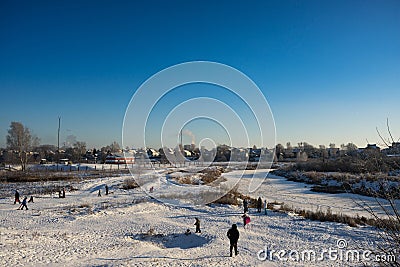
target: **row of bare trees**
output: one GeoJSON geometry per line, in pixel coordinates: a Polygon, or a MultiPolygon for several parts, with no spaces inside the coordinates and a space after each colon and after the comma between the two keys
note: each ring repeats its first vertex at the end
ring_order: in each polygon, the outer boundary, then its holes
{"type": "MultiPolygon", "coordinates": [[[[55,145],[40,145],[40,139],[33,134],[31,130],[20,122],[11,122],[6,138],[7,150],[7,156],[5,160],[10,163],[20,163],[22,171],[25,171],[27,166],[28,162],[32,161],[36,162],[42,158],[48,159],[51,161],[58,161],[62,158],[67,158],[74,162],[80,162],[82,158],[87,154],[87,146],[85,142],[77,141],[75,140],[71,147],[64,148],[63,150],[59,150],[55,145]]],[[[99,150],[93,149],[93,155],[99,153],[99,160],[105,160],[106,153],[114,153],[120,150],[120,147],[118,143],[114,141],[110,145],[103,147],[99,150]]]]}

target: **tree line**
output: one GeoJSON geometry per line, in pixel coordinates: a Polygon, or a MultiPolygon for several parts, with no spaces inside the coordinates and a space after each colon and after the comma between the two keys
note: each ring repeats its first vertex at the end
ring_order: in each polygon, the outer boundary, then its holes
{"type": "MultiPolygon", "coordinates": [[[[24,171],[28,162],[39,162],[42,158],[52,162],[58,162],[62,159],[67,159],[72,162],[78,163],[83,162],[104,163],[107,155],[114,153],[121,152],[121,146],[115,141],[110,144],[99,149],[88,149],[86,142],[78,141],[74,138],[67,137],[68,145],[64,146],[60,149],[54,145],[40,145],[40,139],[32,133],[30,129],[19,122],[11,122],[6,139],[8,148],[0,153],[0,162],[5,162],[14,164],[19,163],[24,171]]],[[[324,163],[320,165],[322,169],[339,169],[343,171],[353,170],[366,171],[360,165],[366,166],[363,164],[358,164],[362,161],[369,161],[368,159],[375,158],[374,166],[378,165],[379,170],[383,166],[392,165],[390,161],[383,156],[376,147],[371,146],[368,153],[360,153],[360,149],[354,143],[342,144],[339,149],[333,142],[327,147],[321,144],[318,148],[306,142],[299,143],[293,147],[289,141],[285,146],[278,144],[273,148],[265,150],[269,153],[274,153],[273,157],[275,161],[285,161],[306,162],[310,159],[319,159],[324,163]],[[336,164],[332,164],[332,159],[340,159],[336,162],[340,165],[336,164]],[[376,161],[384,163],[376,165],[376,161]]],[[[209,161],[230,161],[232,153],[238,154],[237,149],[226,145],[219,145],[209,161]]],[[[257,161],[261,156],[261,150],[255,146],[246,150],[248,157],[240,160],[257,161]]],[[[161,148],[158,152],[161,161],[167,161],[165,156],[165,151],[161,148]]],[[[300,165],[301,168],[308,169],[310,165],[300,165]]],[[[200,152],[195,150],[193,153],[199,157],[200,152]]]]}
{"type": "Polygon", "coordinates": [[[41,145],[40,140],[37,136],[33,134],[31,130],[20,122],[11,122],[6,138],[6,149],[0,152],[0,162],[5,162],[15,164],[20,163],[22,171],[25,171],[28,163],[33,162],[40,162],[42,158],[52,162],[57,162],[61,159],[65,158],[73,162],[79,162],[91,160],[93,161],[104,162],[107,155],[111,153],[115,153],[120,151],[120,145],[115,141],[110,144],[99,149],[88,150],[86,143],[81,141],[76,141],[68,146],[63,146],[60,150],[54,145],[41,145]]]}

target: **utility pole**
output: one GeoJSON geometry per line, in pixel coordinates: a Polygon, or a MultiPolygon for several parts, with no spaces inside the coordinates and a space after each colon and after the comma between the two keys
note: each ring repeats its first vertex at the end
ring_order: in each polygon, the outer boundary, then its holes
{"type": "Polygon", "coordinates": [[[60,145],[59,141],[60,133],[61,120],[61,116],[59,116],[58,119],[58,128],[57,143],[57,172],[58,170],[58,165],[60,158],[60,145]]]}
{"type": "Polygon", "coordinates": [[[60,128],[61,122],[61,118],[59,115],[58,120],[58,135],[57,140],[58,144],[57,142],[58,153],[60,153],[60,141],[59,143],[60,135],[60,128]]]}

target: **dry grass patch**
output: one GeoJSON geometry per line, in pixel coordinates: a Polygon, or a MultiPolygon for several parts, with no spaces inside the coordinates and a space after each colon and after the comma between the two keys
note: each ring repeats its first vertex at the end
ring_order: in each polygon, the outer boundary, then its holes
{"type": "Polygon", "coordinates": [[[125,179],[122,185],[122,189],[127,190],[138,188],[139,186],[136,181],[132,178],[128,178],[130,179],[125,179]]]}
{"type": "Polygon", "coordinates": [[[242,194],[239,192],[238,191],[238,186],[236,186],[230,190],[227,194],[220,198],[212,202],[212,203],[217,204],[239,205],[242,203],[242,200],[247,199],[249,202],[249,207],[253,207],[252,205],[256,203],[256,199],[251,198],[242,194]]]}

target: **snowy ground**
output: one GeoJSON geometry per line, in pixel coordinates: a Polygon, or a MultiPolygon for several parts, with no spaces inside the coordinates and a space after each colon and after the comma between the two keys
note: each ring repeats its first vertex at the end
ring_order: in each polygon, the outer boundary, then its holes
{"type": "MultiPolygon", "coordinates": [[[[383,216],[384,212],[376,200],[372,197],[363,196],[349,193],[334,194],[324,193],[319,193],[310,191],[312,185],[308,184],[289,181],[279,176],[268,174],[268,170],[258,170],[252,179],[244,179],[240,177],[252,176],[253,171],[245,171],[243,176],[241,171],[232,171],[223,175],[232,183],[238,182],[239,187],[239,191],[256,198],[261,197],[269,202],[283,202],[295,208],[301,208],[313,211],[320,210],[325,211],[329,208],[334,213],[344,214],[354,216],[360,216],[371,217],[370,213],[364,209],[368,206],[372,208],[374,212],[383,216]],[[260,185],[253,193],[249,188],[251,183],[260,185]]],[[[390,209],[388,202],[382,199],[377,199],[382,205],[390,209]]],[[[397,201],[397,210],[400,210],[400,201],[397,201]]]]}
{"type": "MultiPolygon", "coordinates": [[[[77,191],[69,192],[64,200],[49,195],[37,196],[34,203],[29,203],[29,211],[18,210],[11,197],[0,198],[0,266],[52,266],[57,265],[84,266],[278,266],[298,266],[311,265],[326,266],[361,265],[361,263],[329,258],[324,253],[324,261],[295,259],[296,253],[286,262],[280,260],[271,250],[291,250],[300,253],[307,250],[313,250],[319,256],[324,249],[338,249],[336,241],[343,239],[347,241],[347,247],[342,252],[352,249],[374,251],[379,240],[377,231],[370,227],[352,228],[343,224],[314,222],[289,214],[270,212],[266,215],[251,211],[250,215],[252,220],[248,229],[244,230],[241,217],[242,208],[234,206],[214,206],[178,207],[163,204],[149,197],[139,189],[126,191],[119,188],[127,177],[123,176],[83,181],[77,191]],[[233,258],[229,257],[229,241],[226,236],[227,231],[233,223],[237,223],[240,231],[239,248],[239,255],[233,258]],[[188,227],[194,233],[195,216],[202,221],[202,234],[183,235],[188,227]],[[259,251],[266,248],[270,251],[266,261],[258,260],[259,251]],[[111,193],[108,197],[104,195],[104,184],[109,185],[111,193]],[[146,234],[152,227],[155,233],[151,236],[146,234]],[[98,189],[102,190],[103,197],[97,197],[98,189]]],[[[254,195],[284,201],[293,197],[297,201],[307,198],[311,199],[313,203],[338,201],[337,205],[347,209],[351,203],[345,196],[335,195],[334,201],[325,194],[316,194],[308,195],[302,184],[287,182],[284,178],[270,177],[254,195]]],[[[238,173],[233,172],[225,174],[229,182],[235,182],[238,173]]],[[[243,179],[240,183],[240,188],[245,189],[249,182],[243,179]]],[[[375,261],[366,263],[376,265],[375,261]]],[[[288,258],[287,252],[283,257],[288,258]]]]}

